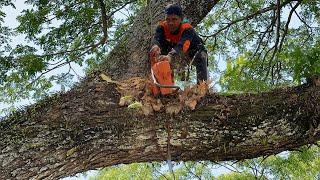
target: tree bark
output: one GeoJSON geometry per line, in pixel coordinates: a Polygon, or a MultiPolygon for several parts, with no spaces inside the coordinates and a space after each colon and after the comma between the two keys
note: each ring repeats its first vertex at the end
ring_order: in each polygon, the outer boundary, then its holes
{"type": "Polygon", "coordinates": [[[87,170],[124,163],[162,161],[168,159],[168,146],[173,161],[190,161],[208,160],[213,161],[238,160],[274,154],[287,150],[291,150],[302,145],[313,143],[320,139],[320,87],[300,87],[277,90],[268,93],[222,96],[215,94],[210,94],[203,98],[194,111],[186,110],[174,117],[163,112],[147,117],[125,107],[118,107],[119,95],[112,85],[106,85],[105,82],[93,81],[86,85],[61,95],[57,95],[26,109],[5,120],[0,122],[0,179],[37,179],[44,178],[53,179],[67,176],[87,170]]]}

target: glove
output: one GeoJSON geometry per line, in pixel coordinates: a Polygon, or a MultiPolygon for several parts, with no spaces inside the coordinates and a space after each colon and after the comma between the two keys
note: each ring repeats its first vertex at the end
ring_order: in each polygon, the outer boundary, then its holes
{"type": "Polygon", "coordinates": [[[168,57],[170,58],[168,58],[170,63],[174,68],[175,69],[179,69],[183,68],[187,66],[187,64],[183,57],[180,57],[184,55],[183,54],[179,55],[177,51],[173,49],[168,53],[168,57]]]}
{"type": "MultiPolygon", "coordinates": [[[[157,57],[159,62],[160,61],[169,61],[169,63],[171,63],[175,55],[176,54],[174,49],[172,49],[172,52],[169,52],[168,55],[158,55],[157,57]]],[[[156,49],[154,50],[158,50],[155,48],[159,47],[155,45],[157,47],[153,47],[156,49]]]]}
{"type": "Polygon", "coordinates": [[[175,49],[173,49],[168,53],[168,57],[169,55],[171,58],[175,58],[179,55],[178,54],[175,49]]]}
{"type": "Polygon", "coordinates": [[[151,49],[150,50],[149,55],[150,53],[150,57],[156,57],[160,55],[161,54],[161,50],[159,46],[157,45],[153,45],[151,49]]]}
{"type": "Polygon", "coordinates": [[[169,61],[170,64],[171,60],[171,57],[168,55],[163,55],[159,56],[159,59],[157,60],[162,61],[169,61]]]}

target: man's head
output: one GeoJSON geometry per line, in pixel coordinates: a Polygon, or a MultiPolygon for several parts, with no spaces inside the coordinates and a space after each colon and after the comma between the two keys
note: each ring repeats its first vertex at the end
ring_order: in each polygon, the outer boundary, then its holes
{"type": "Polygon", "coordinates": [[[175,4],[170,4],[166,7],[165,11],[166,15],[166,20],[168,24],[170,32],[172,33],[176,32],[179,28],[183,18],[183,15],[182,10],[180,6],[175,4]]]}

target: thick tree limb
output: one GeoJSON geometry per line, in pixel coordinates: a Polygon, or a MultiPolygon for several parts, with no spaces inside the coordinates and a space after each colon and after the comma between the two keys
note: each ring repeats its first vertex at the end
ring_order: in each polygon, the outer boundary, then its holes
{"type": "MultiPolygon", "coordinates": [[[[228,160],[238,160],[272,154],[298,147],[305,144],[314,143],[320,139],[320,108],[319,104],[320,92],[319,87],[305,87],[277,90],[268,93],[225,96],[212,94],[203,99],[194,112],[186,111],[174,117],[161,112],[155,116],[147,117],[138,114],[134,111],[118,106],[119,96],[113,85],[107,85],[96,78],[98,74],[91,74],[82,84],[67,93],[46,99],[26,109],[0,121],[0,179],[53,179],[70,175],[88,170],[123,163],[161,161],[168,159],[167,146],[170,146],[172,160],[192,161],[207,160],[217,161],[228,160]],[[172,134],[168,145],[167,141],[169,130],[172,134]]],[[[113,51],[101,69],[107,72],[114,77],[122,78],[143,75],[147,73],[146,60],[141,63],[146,54],[151,37],[151,28],[162,16],[163,5],[167,2],[152,1],[149,10],[142,11],[132,30],[120,43],[117,49],[113,51]],[[153,15],[149,19],[148,12],[153,15]]],[[[212,8],[217,1],[199,1],[204,6],[198,10],[201,15],[192,19],[194,26],[212,8]]],[[[195,1],[184,3],[185,8],[194,8],[195,1]]]]}
{"type": "Polygon", "coordinates": [[[167,145],[170,146],[172,160],[192,161],[207,160],[217,161],[230,160],[237,160],[274,154],[310,143],[314,143],[320,139],[320,87],[300,87],[277,90],[268,93],[221,96],[214,94],[209,95],[202,100],[194,112],[186,111],[176,116],[160,113],[154,116],[146,117],[126,108],[116,106],[119,96],[112,85],[91,81],[92,82],[60,96],[48,99],[28,109],[0,122],[0,179],[36,179],[45,178],[52,179],[66,176],[92,169],[123,163],[160,161],[167,160],[167,145]],[[167,143],[167,127],[172,127],[171,132],[170,144],[167,143]]]}

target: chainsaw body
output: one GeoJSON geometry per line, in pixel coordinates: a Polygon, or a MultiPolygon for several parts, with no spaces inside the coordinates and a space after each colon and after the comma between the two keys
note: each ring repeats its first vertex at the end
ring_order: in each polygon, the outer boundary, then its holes
{"type": "Polygon", "coordinates": [[[174,79],[172,70],[168,59],[164,58],[167,56],[153,56],[155,57],[150,56],[151,68],[151,74],[153,81],[151,85],[151,89],[152,93],[154,96],[171,94],[172,93],[177,89],[179,89],[179,86],[175,86],[174,83],[174,79]]]}

